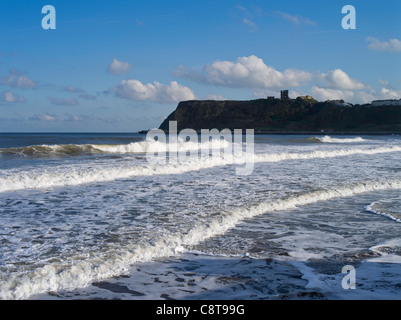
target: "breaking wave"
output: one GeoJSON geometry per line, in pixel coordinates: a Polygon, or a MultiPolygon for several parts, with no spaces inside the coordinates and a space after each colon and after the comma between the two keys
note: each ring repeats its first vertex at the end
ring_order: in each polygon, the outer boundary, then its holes
{"type": "Polygon", "coordinates": [[[219,155],[202,157],[183,158],[183,162],[173,163],[167,163],[163,165],[157,165],[145,164],[128,166],[119,165],[107,166],[73,167],[69,166],[52,168],[48,170],[44,168],[20,171],[8,171],[0,172],[0,192],[7,192],[24,189],[37,189],[79,185],[91,183],[112,181],[120,179],[128,179],[137,176],[170,175],[179,174],[228,165],[242,165],[246,163],[280,162],[282,161],[297,160],[320,159],[358,155],[369,155],[385,153],[400,152],[401,146],[388,147],[332,150],[333,151],[322,150],[309,152],[291,153],[244,154],[237,156],[223,156],[219,155]]]}
{"type": "Polygon", "coordinates": [[[401,223],[401,198],[394,198],[396,199],[383,200],[375,202],[366,207],[366,211],[387,217],[388,218],[401,223]]]}
{"type": "Polygon", "coordinates": [[[131,265],[138,262],[150,261],[159,258],[176,255],[186,246],[193,246],[211,237],[223,234],[244,220],[272,212],[290,210],[306,205],[338,198],[344,198],[370,192],[394,189],[401,189],[401,180],[388,180],[376,181],[366,181],[356,184],[302,194],[296,196],[263,202],[248,208],[240,208],[205,218],[201,215],[194,223],[192,228],[188,231],[164,234],[156,241],[140,244],[136,241],[125,243],[124,246],[113,247],[85,258],[77,256],[72,256],[68,259],[57,262],[52,262],[40,268],[29,271],[14,272],[0,282],[0,299],[26,299],[33,295],[50,291],[69,290],[87,286],[92,282],[116,276],[128,271],[131,265]]]}
{"type": "Polygon", "coordinates": [[[37,157],[74,156],[96,154],[124,154],[128,153],[139,154],[147,153],[148,151],[155,152],[164,152],[175,151],[183,152],[195,150],[199,150],[208,148],[217,149],[224,148],[231,145],[228,141],[215,139],[208,142],[199,143],[191,141],[178,141],[175,143],[168,143],[157,141],[146,141],[134,142],[127,144],[112,145],[88,144],[76,145],[78,144],[60,145],[36,145],[24,147],[6,148],[0,149],[0,154],[27,157],[37,157]]]}
{"type": "Polygon", "coordinates": [[[309,138],[308,140],[313,142],[322,143],[351,143],[364,142],[368,141],[362,138],[363,137],[347,138],[334,138],[326,135],[326,136],[321,137],[317,137],[309,138]]]}
{"type": "Polygon", "coordinates": [[[41,157],[64,156],[68,156],[81,155],[99,153],[101,152],[92,145],[79,145],[71,144],[69,145],[36,145],[25,147],[6,148],[0,149],[0,154],[7,155],[12,155],[26,157],[41,157]]]}

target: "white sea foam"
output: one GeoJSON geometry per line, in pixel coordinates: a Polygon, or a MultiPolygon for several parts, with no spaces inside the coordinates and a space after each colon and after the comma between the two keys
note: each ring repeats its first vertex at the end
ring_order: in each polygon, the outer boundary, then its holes
{"type": "Polygon", "coordinates": [[[33,157],[45,157],[75,155],[89,154],[101,152],[90,145],[83,145],[69,144],[67,145],[34,145],[25,147],[21,147],[5,148],[0,149],[0,154],[11,155],[18,155],[24,157],[32,156],[33,157]]]}
{"type": "Polygon", "coordinates": [[[234,155],[225,156],[215,155],[212,157],[191,157],[189,160],[184,157],[182,162],[156,166],[144,163],[144,164],[132,166],[123,165],[105,166],[100,165],[87,167],[59,167],[48,169],[35,169],[19,171],[6,171],[0,172],[0,192],[7,192],[25,189],[38,189],[68,186],[73,186],[90,183],[114,181],[120,179],[128,179],[137,176],[170,175],[179,174],[228,165],[241,165],[252,162],[257,163],[296,160],[321,159],[350,156],[355,155],[369,155],[399,152],[401,151],[401,147],[395,146],[390,147],[366,148],[354,148],[334,150],[321,150],[309,152],[288,153],[243,154],[238,156],[234,155]]]}
{"type": "Polygon", "coordinates": [[[186,235],[185,243],[193,244],[199,235],[204,235],[208,238],[217,234],[221,234],[233,227],[240,221],[260,215],[269,212],[295,209],[296,207],[337,198],[351,197],[359,194],[376,191],[396,189],[401,189],[401,180],[384,180],[382,181],[370,181],[350,186],[327,190],[323,190],[277,201],[262,203],[249,209],[241,209],[222,216],[217,219],[210,225],[205,224],[196,228],[192,235],[191,232],[186,235]]]}
{"type": "Polygon", "coordinates": [[[296,160],[319,159],[342,157],[356,155],[370,155],[397,152],[401,152],[401,147],[395,146],[391,147],[365,148],[352,148],[332,150],[320,150],[309,152],[292,153],[270,154],[255,154],[255,162],[275,162],[287,160],[296,160]]]}
{"type": "Polygon", "coordinates": [[[373,202],[368,206],[365,209],[366,211],[387,217],[388,218],[397,222],[401,223],[401,215],[400,198],[396,198],[398,199],[393,199],[373,202]]]}
{"type": "MultiPolygon", "coordinates": [[[[141,154],[149,152],[179,152],[208,150],[229,148],[233,148],[233,143],[227,140],[215,139],[205,142],[199,142],[197,137],[189,141],[185,141],[181,138],[177,138],[177,140],[172,142],[166,141],[157,141],[149,139],[142,141],[134,142],[127,144],[119,144],[115,145],[109,144],[83,144],[35,145],[24,147],[6,148],[0,149],[0,154],[10,154],[24,156],[46,157],[57,156],[66,156],[88,154],[96,154],[100,153],[115,154],[141,154]]],[[[329,136],[321,137],[310,138],[314,141],[326,143],[350,143],[368,141],[360,137],[354,138],[333,138],[329,136]]]]}
{"type": "Polygon", "coordinates": [[[225,212],[205,219],[201,218],[194,222],[192,229],[184,233],[177,232],[170,234],[165,234],[151,244],[147,243],[139,244],[135,241],[129,242],[122,247],[108,248],[107,250],[88,257],[71,257],[67,260],[50,263],[41,268],[36,269],[29,272],[16,272],[3,279],[0,283],[0,299],[25,299],[32,295],[50,291],[67,290],[86,286],[93,281],[109,278],[126,272],[133,263],[153,260],[157,258],[176,255],[184,247],[195,245],[206,239],[223,234],[246,219],[278,211],[291,210],[297,207],[338,198],[352,197],[360,194],[379,191],[401,189],[401,180],[379,180],[362,182],[353,185],[339,186],[335,188],[317,191],[272,201],[263,202],[248,208],[241,208],[225,212]]]}
{"type": "Polygon", "coordinates": [[[0,150],[0,154],[11,154],[23,156],[28,156],[45,157],[65,155],[74,155],[104,153],[124,154],[128,153],[137,154],[151,152],[182,152],[206,149],[222,149],[231,146],[230,142],[226,140],[213,139],[210,141],[200,143],[193,141],[185,141],[178,138],[176,142],[168,142],[149,140],[134,142],[127,144],[119,144],[115,145],[109,144],[83,144],[35,145],[24,147],[4,148],[0,150]]]}
{"type": "Polygon", "coordinates": [[[208,150],[213,149],[218,149],[225,148],[231,146],[230,142],[226,140],[213,139],[213,140],[206,142],[199,143],[194,141],[187,141],[179,140],[176,142],[168,142],[145,140],[147,141],[134,142],[129,144],[113,145],[90,145],[95,149],[107,153],[135,153],[158,152],[181,152],[206,149],[208,150]]]}
{"type": "Polygon", "coordinates": [[[380,256],[372,258],[367,261],[372,262],[379,262],[383,263],[385,262],[401,264],[401,240],[400,238],[396,238],[388,241],[384,243],[371,247],[370,250],[378,254],[380,256]]]}
{"type": "Polygon", "coordinates": [[[363,142],[368,141],[361,137],[349,138],[335,138],[325,135],[327,136],[313,138],[323,143],[352,143],[363,142]]]}

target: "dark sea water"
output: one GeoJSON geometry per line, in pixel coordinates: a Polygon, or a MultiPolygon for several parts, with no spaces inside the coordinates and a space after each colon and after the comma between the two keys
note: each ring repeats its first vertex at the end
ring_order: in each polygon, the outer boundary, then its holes
{"type": "MultiPolygon", "coordinates": [[[[244,164],[246,153],[228,159],[222,156],[199,154],[199,158],[181,157],[177,163],[167,152],[165,163],[150,163],[146,151],[164,153],[168,147],[159,141],[148,141],[144,135],[134,134],[0,134],[0,298],[9,299],[268,299],[398,299],[401,274],[401,161],[401,138],[397,136],[321,136],[261,135],[255,136],[253,172],[248,175],[238,175],[236,169],[244,164]],[[344,266],[353,266],[356,271],[356,288],[346,290],[342,285],[344,266]]],[[[176,145],[184,154],[201,151],[201,144],[179,140],[176,145]]],[[[227,142],[219,141],[212,146],[216,149],[227,147],[227,142]]]]}

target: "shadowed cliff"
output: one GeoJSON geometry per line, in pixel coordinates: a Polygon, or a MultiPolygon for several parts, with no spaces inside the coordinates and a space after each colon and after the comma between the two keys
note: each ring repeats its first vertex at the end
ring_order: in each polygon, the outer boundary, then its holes
{"type": "Polygon", "coordinates": [[[365,105],[343,106],[337,105],[330,102],[319,102],[315,100],[298,97],[297,99],[282,100],[278,99],[262,99],[246,101],[190,101],[180,102],[175,111],[161,124],[160,129],[167,132],[169,127],[169,121],[177,121],[178,130],[189,128],[196,130],[205,129],[252,129],[265,132],[319,132],[323,130],[330,132],[363,132],[370,133],[401,132],[401,106],[373,106],[369,104],[365,105]]]}

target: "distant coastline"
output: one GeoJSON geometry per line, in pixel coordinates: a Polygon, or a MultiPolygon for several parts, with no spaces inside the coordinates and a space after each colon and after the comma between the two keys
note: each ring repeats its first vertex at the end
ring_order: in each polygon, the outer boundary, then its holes
{"type": "MultiPolygon", "coordinates": [[[[354,105],[341,100],[335,100],[320,102],[309,96],[294,99],[269,97],[265,99],[247,100],[194,100],[180,102],[177,107],[163,122],[159,128],[168,134],[170,121],[177,121],[177,130],[192,129],[198,132],[202,129],[231,129],[254,129],[255,134],[307,135],[396,135],[401,134],[401,100],[387,100],[375,101],[370,104],[354,105]]],[[[149,130],[143,130],[138,133],[146,134],[149,130]]]]}

